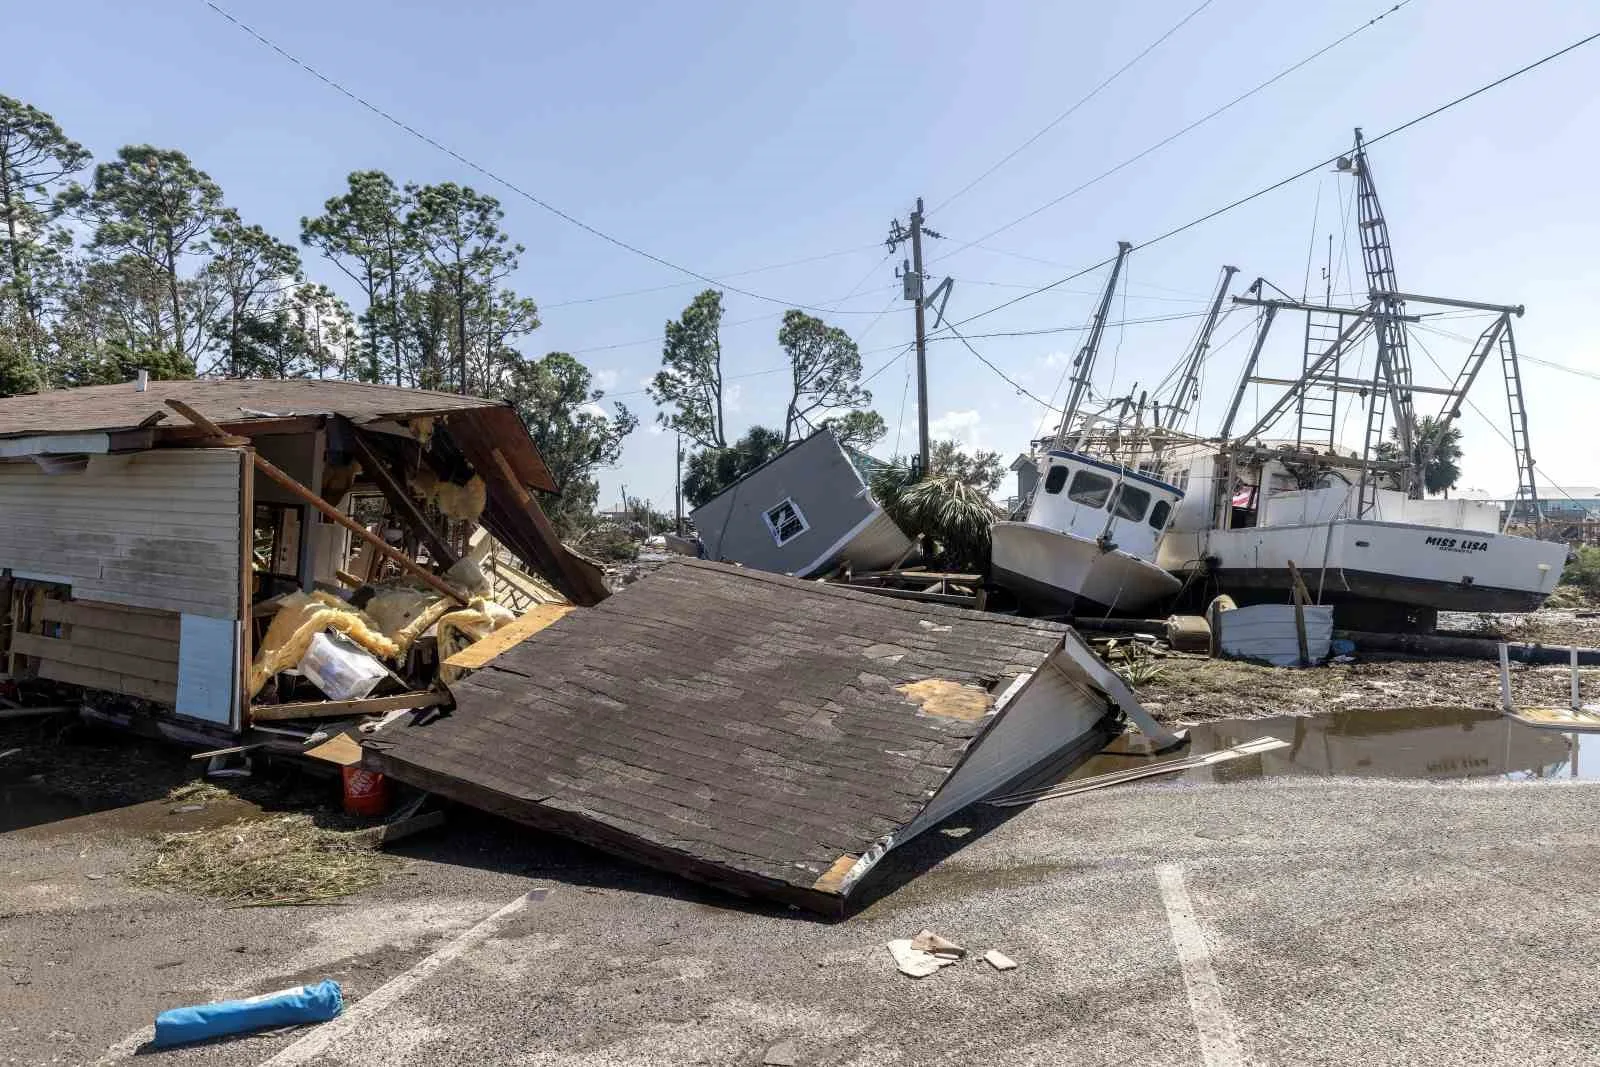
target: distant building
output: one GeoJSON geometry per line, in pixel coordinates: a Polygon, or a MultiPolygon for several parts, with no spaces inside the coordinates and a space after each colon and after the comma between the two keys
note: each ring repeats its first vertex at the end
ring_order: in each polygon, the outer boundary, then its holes
{"type": "Polygon", "coordinates": [[[823,574],[846,561],[859,571],[891,567],[910,551],[914,543],[895,525],[872,496],[870,483],[873,472],[884,464],[840,444],[830,431],[821,430],[766,462],[691,513],[708,559],[736,562],[756,569],[805,577],[823,574]]]}
{"type": "MultiPolygon", "coordinates": [[[[1571,486],[1559,488],[1548,485],[1539,485],[1537,491],[1541,513],[1547,521],[1600,521],[1600,486],[1571,486]]],[[[1515,492],[1498,498],[1502,508],[1510,512],[1513,521],[1532,521],[1527,501],[1518,502],[1515,492]]]]}

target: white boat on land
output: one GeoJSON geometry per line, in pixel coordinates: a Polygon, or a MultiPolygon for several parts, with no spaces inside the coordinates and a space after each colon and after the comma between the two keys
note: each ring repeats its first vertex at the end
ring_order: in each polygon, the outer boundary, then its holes
{"type": "Polygon", "coordinates": [[[1177,594],[1182,582],[1156,563],[1157,547],[1183,492],[1166,482],[1075,452],[1052,450],[1040,461],[1041,479],[1025,521],[998,522],[992,530],[991,575],[996,584],[1009,589],[1031,605],[1077,610],[1090,607],[1130,613],[1177,594]]]}
{"type": "Polygon", "coordinates": [[[1342,624],[1359,628],[1432,628],[1437,611],[1520,612],[1535,610],[1556,587],[1568,552],[1565,544],[1503,534],[1498,503],[1457,499],[1413,499],[1399,490],[1381,489],[1369,494],[1369,507],[1361,512],[1358,472],[1338,467],[1338,458],[1320,457],[1327,466],[1314,488],[1301,488],[1304,458],[1285,447],[1241,467],[1235,457],[1212,453],[1195,456],[1188,469],[1188,492],[1161,547],[1160,563],[1206,593],[1226,592],[1242,603],[1286,601],[1292,590],[1291,561],[1319,603],[1335,604],[1342,624]]]}
{"type": "Polygon", "coordinates": [[[1527,509],[1543,531],[1512,321],[1524,308],[1399,292],[1389,238],[1359,130],[1354,150],[1337,168],[1355,176],[1359,236],[1370,298],[1359,306],[1333,307],[1331,279],[1322,304],[1264,297],[1263,279],[1233,303],[1255,307],[1259,318],[1250,354],[1217,439],[1184,444],[1186,496],[1159,551],[1160,562],[1203,596],[1225,591],[1241,602],[1284,601],[1292,590],[1291,564],[1299,570],[1319,603],[1334,603],[1343,626],[1432,630],[1438,611],[1519,612],[1537,609],[1558,583],[1567,554],[1566,545],[1502,532],[1512,513],[1527,509]],[[1466,394],[1491,360],[1500,366],[1510,417],[1510,441],[1518,473],[1518,505],[1503,516],[1495,503],[1428,497],[1426,479],[1436,448],[1468,402],[1466,394]],[[1407,306],[1461,310],[1492,315],[1448,386],[1413,380],[1407,327],[1424,320],[1407,306]],[[1297,378],[1264,377],[1258,368],[1275,315],[1304,312],[1306,323],[1297,378]],[[1248,430],[1233,430],[1243,399],[1251,384],[1286,387],[1248,430]],[[1360,450],[1339,447],[1336,436],[1351,414],[1365,427],[1360,450]],[[1294,437],[1283,442],[1264,439],[1293,412],[1294,437]],[[1432,420],[1419,419],[1415,405],[1432,397],[1440,404],[1432,420]]]}
{"type": "MultiPolygon", "coordinates": [[[[1164,606],[1180,592],[1183,583],[1158,562],[1161,543],[1185,492],[1162,475],[1160,411],[1152,408],[1152,424],[1145,425],[1145,398],[1113,400],[1098,411],[1083,410],[1112,295],[1130,246],[1123,242],[1084,346],[1077,357],[1072,383],[1056,435],[1037,455],[1034,485],[1022,507],[1024,519],[997,523],[992,530],[991,579],[1031,607],[1072,613],[1089,610],[1129,614],[1164,606]]],[[[1210,341],[1234,268],[1226,268],[1208,316],[1185,362],[1194,374],[1210,341]]]]}

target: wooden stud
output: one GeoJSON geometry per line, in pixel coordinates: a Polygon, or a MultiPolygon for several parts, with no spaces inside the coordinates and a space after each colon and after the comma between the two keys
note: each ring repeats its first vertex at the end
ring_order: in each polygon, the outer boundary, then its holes
{"type": "Polygon", "coordinates": [[[252,721],[276,721],[306,718],[348,717],[365,714],[378,714],[395,710],[409,710],[436,707],[448,703],[451,699],[448,693],[440,691],[417,691],[391,696],[340,701],[303,702],[270,705],[252,705],[250,712],[252,721]]]}
{"type": "Polygon", "coordinates": [[[353,426],[347,426],[348,436],[353,450],[360,461],[365,472],[377,485],[393,509],[427,545],[442,570],[453,566],[458,559],[447,542],[428,522],[420,507],[371,446],[364,434],[353,426]]]}

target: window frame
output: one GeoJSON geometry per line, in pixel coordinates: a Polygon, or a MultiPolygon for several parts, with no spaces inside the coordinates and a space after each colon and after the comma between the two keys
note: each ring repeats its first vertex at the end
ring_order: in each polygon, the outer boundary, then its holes
{"type": "Polygon", "coordinates": [[[1162,532],[1171,521],[1174,508],[1171,501],[1160,499],[1152,507],[1146,520],[1147,524],[1158,533],[1162,532]],[[1161,521],[1158,525],[1155,520],[1156,514],[1164,505],[1166,509],[1162,516],[1161,521]]]}
{"type": "Polygon", "coordinates": [[[1154,494],[1150,491],[1124,481],[1118,484],[1108,502],[1108,509],[1114,518],[1131,522],[1143,522],[1150,511],[1154,494]],[[1119,511],[1123,501],[1130,492],[1142,495],[1144,500],[1137,514],[1133,515],[1119,511]]]}
{"type": "Polygon", "coordinates": [[[1079,468],[1074,473],[1071,481],[1066,490],[1070,502],[1096,510],[1105,510],[1117,483],[1115,479],[1107,475],[1085,468],[1079,468]],[[1075,496],[1079,481],[1086,478],[1097,479],[1105,483],[1104,491],[1098,503],[1075,496]]]}
{"type": "Polygon", "coordinates": [[[1047,472],[1044,481],[1044,489],[1047,494],[1059,495],[1065,487],[1074,468],[1065,465],[1052,465],[1047,472]],[[1057,472],[1061,472],[1061,476],[1052,489],[1051,483],[1056,477],[1057,472]]]}
{"type": "Polygon", "coordinates": [[[777,546],[782,547],[792,542],[809,530],[809,523],[802,511],[791,497],[786,497],[777,504],[763,511],[762,518],[777,546]],[[773,521],[773,513],[781,511],[785,506],[789,509],[792,516],[800,524],[800,528],[786,537],[782,533],[783,523],[773,521]]]}

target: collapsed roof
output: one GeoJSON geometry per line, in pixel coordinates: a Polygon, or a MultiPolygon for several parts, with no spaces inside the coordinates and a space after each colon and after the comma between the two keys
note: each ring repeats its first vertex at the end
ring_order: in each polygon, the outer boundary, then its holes
{"type": "Polygon", "coordinates": [[[449,715],[393,724],[367,742],[367,765],[420,788],[715,885],[835,914],[882,854],[975,801],[1035,773],[1043,765],[1097,750],[1118,705],[1134,698],[1067,628],[1055,624],[910,603],[720,564],[684,560],[670,564],[592,609],[572,612],[452,687],[457,706],[449,715]]]}

